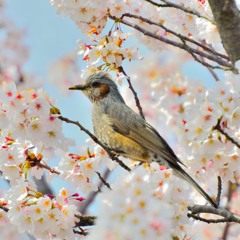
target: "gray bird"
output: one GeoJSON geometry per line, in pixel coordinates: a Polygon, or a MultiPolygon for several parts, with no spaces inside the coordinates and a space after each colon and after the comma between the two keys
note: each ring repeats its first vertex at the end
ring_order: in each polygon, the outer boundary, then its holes
{"type": "Polygon", "coordinates": [[[184,179],[192,185],[213,207],[217,208],[217,205],[211,198],[181,166],[185,166],[176,155],[168,144],[153,127],[149,124],[139,115],[126,105],[124,100],[118,90],[117,86],[111,78],[110,75],[105,72],[98,72],[89,76],[83,84],[74,86],[69,88],[71,90],[81,90],[90,100],[93,104],[92,118],[93,122],[94,130],[96,136],[100,142],[114,153],[136,161],[151,163],[153,161],[157,162],[162,165],[172,168],[177,176],[184,179]]]}

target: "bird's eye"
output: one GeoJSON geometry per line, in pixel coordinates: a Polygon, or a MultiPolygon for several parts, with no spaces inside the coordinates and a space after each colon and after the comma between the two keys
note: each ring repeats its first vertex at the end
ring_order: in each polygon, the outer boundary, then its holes
{"type": "Polygon", "coordinates": [[[90,85],[93,87],[99,87],[100,85],[100,83],[98,82],[94,82],[90,85]]]}

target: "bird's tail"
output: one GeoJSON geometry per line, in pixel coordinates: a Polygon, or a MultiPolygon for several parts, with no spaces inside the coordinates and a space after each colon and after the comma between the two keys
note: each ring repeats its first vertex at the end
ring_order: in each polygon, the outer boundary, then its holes
{"type": "Polygon", "coordinates": [[[213,207],[218,208],[218,206],[212,199],[199,185],[194,179],[179,166],[178,167],[180,168],[173,167],[174,171],[174,174],[179,177],[182,178],[192,185],[206,200],[210,203],[213,207]]]}

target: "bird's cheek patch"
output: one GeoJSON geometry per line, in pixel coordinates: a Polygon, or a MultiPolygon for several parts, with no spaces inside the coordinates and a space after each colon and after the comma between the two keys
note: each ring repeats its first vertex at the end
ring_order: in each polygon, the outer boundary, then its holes
{"type": "Polygon", "coordinates": [[[100,96],[102,97],[106,96],[109,92],[110,91],[110,87],[109,86],[105,84],[101,84],[101,86],[99,88],[100,96]]]}

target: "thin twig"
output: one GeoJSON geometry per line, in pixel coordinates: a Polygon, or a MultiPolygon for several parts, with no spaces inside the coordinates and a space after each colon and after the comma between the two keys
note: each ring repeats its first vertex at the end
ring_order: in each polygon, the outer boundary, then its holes
{"type": "Polygon", "coordinates": [[[58,118],[63,121],[67,123],[69,123],[73,124],[77,126],[89,136],[93,141],[101,146],[107,153],[111,159],[117,162],[121,167],[130,172],[132,170],[120,160],[119,161],[118,157],[114,154],[99,141],[95,135],[94,135],[80,124],[78,121],[73,121],[65,117],[61,116],[58,117],[58,118]]]}
{"type": "Polygon", "coordinates": [[[218,176],[218,190],[216,202],[217,202],[217,206],[221,205],[220,204],[220,201],[222,189],[222,181],[220,176],[218,176]]]}
{"type": "Polygon", "coordinates": [[[73,228],[73,232],[76,234],[83,235],[83,236],[87,236],[89,234],[87,233],[89,232],[85,231],[80,230],[82,231],[78,231],[74,229],[73,228]]]}
{"type": "Polygon", "coordinates": [[[209,71],[212,75],[216,81],[220,81],[220,80],[217,74],[210,68],[208,68],[209,71]]]}
{"type": "Polygon", "coordinates": [[[192,9],[185,8],[184,6],[179,5],[172,3],[168,1],[162,0],[160,0],[166,4],[159,4],[151,0],[145,0],[145,1],[150,3],[155,6],[165,8],[163,7],[171,8],[175,8],[187,13],[192,14],[190,15],[194,15],[200,18],[202,18],[206,20],[212,22],[210,23],[214,24],[214,21],[204,16],[203,16],[198,12],[192,9]]]}
{"type": "MultiPolygon", "coordinates": [[[[230,204],[232,196],[233,190],[233,183],[229,182],[228,187],[227,200],[227,204],[226,209],[229,210],[230,208],[230,204]]],[[[230,223],[226,223],[225,227],[223,231],[222,238],[223,240],[227,240],[228,233],[230,228],[230,223]]]]}
{"type": "MultiPolygon", "coordinates": [[[[221,81],[220,80],[218,76],[211,67],[206,66],[208,70],[215,80],[217,82],[221,81]]],[[[205,62],[203,58],[201,56],[202,61],[205,62]]]]}
{"type": "Polygon", "coordinates": [[[227,133],[221,128],[221,122],[222,118],[221,116],[218,120],[218,121],[215,127],[212,128],[218,131],[223,135],[227,138],[226,139],[233,143],[233,144],[239,148],[240,148],[240,144],[235,140],[227,133]]]}
{"type": "Polygon", "coordinates": [[[229,231],[230,227],[230,223],[227,222],[223,231],[222,240],[227,240],[227,238],[229,231]]]}
{"type": "MultiPolygon", "coordinates": [[[[41,168],[44,168],[48,170],[52,173],[58,174],[59,176],[60,172],[56,170],[51,168],[47,165],[45,164],[40,163],[42,162],[37,162],[36,165],[37,166],[41,168]]],[[[96,172],[98,176],[102,183],[110,189],[111,189],[110,184],[106,182],[108,181],[105,180],[105,177],[102,177],[100,173],[98,172],[96,172]]]]}
{"type": "Polygon", "coordinates": [[[105,178],[101,176],[101,174],[97,171],[96,172],[99,178],[105,186],[111,190],[112,190],[110,184],[104,179],[105,178]]]}
{"type": "Polygon", "coordinates": [[[40,163],[42,162],[37,162],[36,165],[37,166],[41,168],[44,168],[48,170],[52,173],[54,173],[58,175],[60,174],[60,172],[56,170],[45,164],[40,163]]]}
{"type": "Polygon", "coordinates": [[[140,103],[139,99],[137,95],[137,93],[134,89],[131,82],[130,78],[126,73],[122,66],[120,68],[119,66],[119,71],[124,74],[127,79],[129,86],[129,87],[132,92],[134,96],[136,105],[139,111],[141,117],[145,120],[145,117],[140,103]]]}
{"type": "MultiPolygon", "coordinates": [[[[220,80],[218,76],[214,71],[213,69],[207,66],[206,66],[208,70],[215,80],[217,82],[221,81],[220,80]]],[[[200,57],[203,62],[205,62],[204,58],[202,57],[200,57]]],[[[202,42],[204,42],[203,40],[202,42]]]]}
{"type": "MultiPolygon", "coordinates": [[[[101,190],[101,189],[103,186],[104,185],[102,181],[100,181],[98,185],[98,187],[99,191],[95,191],[89,194],[89,195],[85,201],[81,205],[79,209],[79,213],[80,211],[82,215],[86,214],[87,210],[89,207],[94,201],[96,197],[101,190]]],[[[103,175],[103,178],[106,179],[109,177],[110,173],[111,173],[109,169],[106,169],[103,175]]]]}
{"type": "Polygon", "coordinates": [[[9,209],[1,204],[0,205],[0,209],[1,209],[6,212],[10,211],[9,210],[9,209]]]}
{"type": "Polygon", "coordinates": [[[90,226],[95,225],[96,217],[97,216],[81,216],[75,215],[76,219],[77,217],[79,221],[74,224],[76,224],[75,227],[79,227],[90,226]]]}

